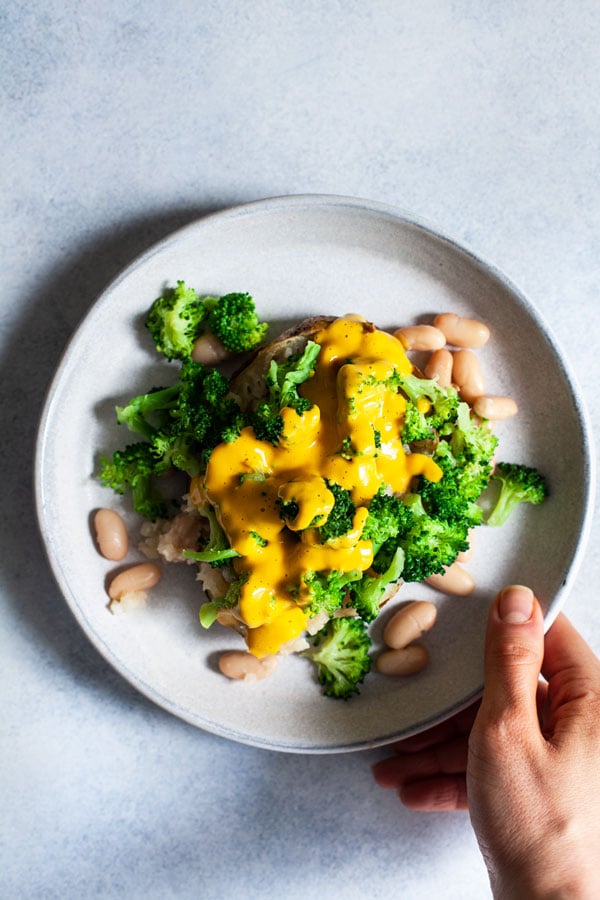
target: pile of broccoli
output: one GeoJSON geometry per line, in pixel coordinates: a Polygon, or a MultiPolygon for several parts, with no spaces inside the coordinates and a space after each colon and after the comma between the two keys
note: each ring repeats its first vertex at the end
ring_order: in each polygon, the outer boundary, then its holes
{"type": "Polygon", "coordinates": [[[126,425],[139,439],[100,461],[100,480],[120,494],[130,493],[135,511],[151,520],[165,516],[168,508],[158,491],[159,477],[172,470],[181,470],[191,477],[200,474],[205,468],[212,449],[221,442],[234,440],[249,420],[229,391],[229,380],[216,369],[192,360],[191,355],[195,340],[208,329],[215,334],[230,352],[241,352],[253,349],[264,339],[268,326],[259,322],[252,297],[245,293],[231,293],[219,298],[202,298],[180,280],[176,287],[167,289],[153,304],[147,317],[146,324],[157,348],[168,360],[179,360],[181,364],[176,382],[168,387],[160,387],[135,397],[116,409],[118,423],[126,425]]]}
{"type": "MultiPolygon", "coordinates": [[[[306,655],[315,663],[318,678],[327,696],[346,699],[356,693],[371,665],[368,625],[376,618],[389,587],[399,582],[421,582],[433,574],[442,573],[468,545],[469,531],[478,524],[501,525],[519,503],[541,504],[548,492],[541,473],[524,465],[492,462],[498,441],[486,422],[478,420],[453,388],[441,388],[436,381],[396,372],[384,382],[386,390],[400,391],[407,404],[400,437],[408,450],[427,452],[442,470],[442,477],[437,483],[419,475],[404,496],[394,495],[383,483],[369,504],[361,539],[372,543],[373,561],[370,570],[305,572],[300,583],[289,588],[312,617],[324,616],[328,623],[316,634],[306,655]],[[494,478],[501,486],[495,507],[486,518],[478,500],[494,478]]],[[[273,360],[266,375],[266,396],[253,410],[241,410],[222,372],[191,359],[194,342],[208,330],[232,353],[250,351],[264,339],[268,325],[259,321],[251,296],[242,292],[204,299],[180,281],[152,304],[146,324],[159,352],[180,363],[177,381],[170,386],[155,388],[117,408],[117,421],[136,435],[137,440],[101,460],[100,480],[119,493],[130,492],[134,509],[147,519],[163,518],[169,510],[158,489],[161,475],[177,469],[193,477],[204,472],[212,451],[219,443],[236,440],[243,428],[251,425],[258,439],[277,445],[283,434],[282,409],[292,407],[300,416],[311,408],[311,402],[300,394],[299,386],[313,375],[321,347],[310,340],[302,352],[280,362],[273,360]]],[[[311,523],[315,539],[324,544],[341,538],[352,530],[356,511],[350,491],[329,480],[325,484],[335,499],[327,518],[311,523]]],[[[236,555],[212,508],[203,510],[208,522],[207,534],[197,550],[185,552],[186,557],[215,566],[227,565],[236,555]]],[[[246,574],[235,575],[225,595],[204,604],[199,614],[202,625],[209,628],[220,610],[237,605],[246,574]]],[[[299,511],[296,501],[280,502],[279,516],[291,527],[299,511]]],[[[348,437],[338,449],[343,458],[351,459],[356,453],[348,437]]]]}

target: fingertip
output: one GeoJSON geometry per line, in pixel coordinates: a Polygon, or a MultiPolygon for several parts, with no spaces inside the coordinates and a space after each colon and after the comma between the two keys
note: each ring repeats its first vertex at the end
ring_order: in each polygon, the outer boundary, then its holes
{"type": "Polygon", "coordinates": [[[525,624],[532,619],[535,609],[535,597],[533,592],[527,585],[513,584],[502,589],[496,598],[495,611],[498,618],[503,624],[525,624]]]}

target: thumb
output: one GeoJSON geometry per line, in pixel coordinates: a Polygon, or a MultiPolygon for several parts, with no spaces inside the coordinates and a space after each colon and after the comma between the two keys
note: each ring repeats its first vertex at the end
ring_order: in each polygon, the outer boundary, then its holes
{"type": "Polygon", "coordinates": [[[497,597],[490,610],[486,637],[484,675],[484,690],[481,707],[481,715],[497,718],[510,711],[538,723],[536,700],[538,682],[544,654],[544,628],[542,611],[530,588],[519,585],[512,585],[503,589],[497,597]]]}

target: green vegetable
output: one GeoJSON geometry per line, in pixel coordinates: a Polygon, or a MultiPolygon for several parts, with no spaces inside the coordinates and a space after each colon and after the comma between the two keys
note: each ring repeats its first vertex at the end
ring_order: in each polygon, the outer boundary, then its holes
{"type": "Polygon", "coordinates": [[[313,376],[320,347],[316,342],[309,341],[301,354],[296,354],[281,363],[272,360],[265,378],[268,390],[268,397],[259,404],[250,418],[257,438],[277,444],[281,436],[283,428],[283,420],[280,414],[283,408],[291,407],[300,415],[312,407],[312,403],[298,393],[298,386],[313,376]]]}
{"type": "Polygon", "coordinates": [[[225,533],[218,520],[213,507],[206,507],[202,509],[202,514],[208,518],[209,522],[209,537],[204,547],[199,551],[183,550],[182,555],[187,558],[209,563],[214,567],[220,566],[226,563],[230,559],[241,555],[231,547],[225,533]]]}
{"type": "Polygon", "coordinates": [[[346,534],[351,528],[356,507],[351,498],[350,492],[334,482],[327,481],[327,488],[334,496],[335,500],[334,505],[327,518],[324,524],[317,528],[320,538],[323,543],[346,534]]]}
{"type": "Polygon", "coordinates": [[[210,301],[211,308],[208,319],[208,325],[210,330],[231,353],[242,353],[254,349],[265,339],[268,328],[268,323],[260,323],[253,299],[248,293],[231,293],[223,296],[217,302],[210,301]]]}
{"type": "Polygon", "coordinates": [[[304,587],[308,592],[310,598],[308,608],[313,616],[323,612],[331,615],[343,605],[348,593],[349,585],[360,580],[362,576],[361,570],[353,570],[349,572],[334,571],[309,572],[304,575],[303,580],[304,587]]]}
{"type": "Polygon", "coordinates": [[[435,432],[431,423],[427,418],[424,413],[420,412],[416,404],[411,401],[407,401],[401,437],[404,444],[410,444],[421,441],[435,439],[435,432]]]}
{"type": "Polygon", "coordinates": [[[361,537],[365,540],[371,540],[375,555],[385,542],[408,530],[413,521],[413,512],[396,496],[387,491],[385,487],[381,487],[369,504],[368,515],[361,537]]]}
{"type": "Polygon", "coordinates": [[[351,604],[364,621],[369,622],[373,621],[379,613],[380,605],[389,584],[398,582],[402,574],[405,563],[405,551],[399,546],[396,550],[387,569],[378,576],[363,575],[361,581],[354,585],[351,592],[351,604]]]}
{"type": "Polygon", "coordinates": [[[149,440],[156,460],[155,469],[165,471],[172,467],[184,471],[191,476],[198,475],[204,468],[211,450],[224,440],[232,440],[238,435],[246,421],[236,401],[229,394],[229,381],[216,369],[186,359],[181,365],[179,380],[169,388],[162,388],[133,398],[123,407],[117,407],[117,420],[149,440]]]}
{"type": "Polygon", "coordinates": [[[504,524],[516,507],[522,503],[529,503],[535,505],[542,504],[548,495],[548,489],[546,481],[539,471],[526,465],[500,462],[497,465],[491,478],[501,482],[500,492],[494,507],[486,522],[487,525],[498,526],[504,524]]]}
{"type": "Polygon", "coordinates": [[[166,503],[158,496],[155,476],[160,473],[159,463],[150,444],[143,442],[137,442],[127,446],[122,450],[115,451],[112,457],[101,457],[99,478],[104,485],[111,488],[118,494],[131,493],[134,509],[144,517],[151,520],[164,517],[167,510],[166,503]]]}
{"type": "Polygon", "coordinates": [[[304,654],[314,662],[317,668],[317,678],[323,687],[326,696],[345,699],[360,691],[358,686],[364,679],[371,667],[371,659],[369,654],[371,643],[365,623],[358,617],[338,617],[330,620],[325,627],[318,632],[313,641],[313,647],[304,654]]]}
{"type": "MultiPolygon", "coordinates": [[[[426,417],[427,424],[433,428],[439,428],[446,423],[455,421],[459,399],[455,388],[443,388],[434,380],[421,378],[415,375],[397,373],[398,384],[401,390],[416,407],[418,399],[427,399],[431,404],[431,408],[426,417]]],[[[415,414],[409,413],[410,418],[415,414]]]]}
{"type": "Polygon", "coordinates": [[[253,349],[261,343],[266,335],[268,324],[259,322],[252,297],[246,293],[230,293],[219,298],[211,297],[201,299],[193,289],[186,286],[184,281],[178,281],[176,287],[166,289],[161,297],[155,300],[147,317],[146,324],[159,352],[163,353],[167,359],[190,359],[195,341],[206,331],[212,332],[231,353],[239,353],[253,349]]]}
{"type": "MultiPolygon", "coordinates": [[[[445,568],[454,562],[458,553],[468,549],[468,525],[464,520],[454,521],[433,518],[424,511],[422,499],[418,494],[405,495],[404,501],[413,512],[414,518],[412,526],[398,539],[397,544],[404,551],[405,557],[402,577],[405,582],[419,582],[434,574],[441,574],[445,568]]],[[[377,571],[382,571],[389,565],[394,548],[394,541],[385,543],[375,558],[373,566],[377,571]]]]}

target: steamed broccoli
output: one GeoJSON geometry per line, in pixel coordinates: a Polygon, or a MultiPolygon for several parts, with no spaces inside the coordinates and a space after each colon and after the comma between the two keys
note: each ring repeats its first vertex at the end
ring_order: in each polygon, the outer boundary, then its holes
{"type": "Polygon", "coordinates": [[[180,385],[176,384],[165,388],[155,388],[147,393],[139,395],[129,400],[125,406],[116,406],[117,423],[126,425],[133,432],[137,433],[146,438],[151,439],[156,433],[160,424],[168,422],[169,412],[178,398],[180,391],[180,385]]]}
{"type": "Polygon", "coordinates": [[[458,553],[468,549],[469,544],[467,538],[469,527],[465,520],[449,521],[434,518],[426,513],[420,494],[411,494],[404,497],[404,502],[408,505],[414,516],[413,524],[407,531],[396,539],[392,539],[384,544],[374,559],[373,568],[379,572],[384,572],[389,564],[397,545],[403,549],[405,556],[404,566],[401,574],[404,582],[419,582],[434,574],[441,574],[446,567],[454,562],[458,553]]]}
{"type": "Polygon", "coordinates": [[[134,397],[123,407],[117,407],[117,419],[150,441],[156,460],[156,468],[163,471],[173,467],[194,475],[199,474],[205,466],[209,452],[221,441],[235,439],[245,423],[245,419],[236,401],[229,394],[228,380],[217,370],[186,359],[181,366],[179,379],[174,385],[134,397]]]}
{"type": "Polygon", "coordinates": [[[365,540],[371,540],[375,555],[386,541],[406,531],[412,523],[413,513],[397,496],[387,492],[386,487],[382,486],[371,500],[368,509],[368,516],[361,537],[365,540]]]}
{"type": "Polygon", "coordinates": [[[324,524],[317,529],[322,542],[324,543],[331,539],[339,537],[347,533],[351,529],[356,508],[351,498],[350,492],[334,482],[327,481],[327,488],[333,495],[335,499],[334,505],[329,514],[324,524]]]}
{"type": "Polygon", "coordinates": [[[377,576],[364,575],[360,582],[353,586],[351,593],[351,602],[353,607],[364,621],[369,622],[375,619],[379,612],[380,605],[389,584],[397,582],[401,577],[405,562],[405,554],[403,548],[398,546],[387,569],[381,574],[377,576]]]}
{"type": "Polygon", "coordinates": [[[119,494],[131,492],[134,509],[147,519],[153,520],[166,516],[166,504],[158,495],[156,488],[155,477],[160,471],[157,459],[150,444],[145,442],[137,442],[127,446],[122,450],[115,451],[111,457],[101,457],[99,477],[103,484],[119,494]]]}
{"type": "Polygon", "coordinates": [[[446,433],[449,437],[449,445],[455,460],[469,460],[490,463],[498,443],[498,439],[491,430],[485,421],[480,423],[472,416],[469,404],[462,402],[457,405],[455,424],[442,429],[442,434],[446,433]]]}
{"type": "Polygon", "coordinates": [[[158,350],[168,358],[190,359],[195,341],[206,331],[212,332],[231,353],[238,353],[254,349],[264,338],[268,328],[268,324],[259,322],[252,297],[245,293],[230,293],[219,298],[213,297],[200,298],[196,291],[186,286],[184,281],[178,281],[176,287],[166,289],[161,297],[155,300],[147,316],[146,324],[158,350]]]}
{"type": "Polygon", "coordinates": [[[397,374],[400,389],[415,406],[420,398],[429,401],[431,408],[426,415],[426,420],[432,428],[438,428],[448,422],[453,422],[456,417],[459,400],[456,390],[452,387],[448,388],[441,387],[435,380],[425,379],[412,374],[397,374]]]}
{"type": "Polygon", "coordinates": [[[522,464],[504,463],[498,463],[491,478],[501,482],[500,492],[493,510],[487,518],[486,525],[500,526],[507,520],[513,511],[520,503],[541,504],[546,498],[548,494],[547,484],[543,476],[535,469],[522,464]]]}
{"type": "Polygon", "coordinates": [[[195,340],[202,334],[206,311],[198,294],[191,288],[187,288],[184,281],[178,281],[176,287],[166,289],[161,297],[155,300],[147,316],[146,324],[158,350],[169,359],[190,357],[195,340]]]}
{"type": "Polygon", "coordinates": [[[209,522],[209,538],[201,551],[184,550],[181,554],[185,557],[197,561],[210,563],[214,567],[222,566],[231,558],[241,555],[231,547],[227,537],[212,507],[208,506],[201,511],[209,522]]]}
{"type": "Polygon", "coordinates": [[[441,441],[433,458],[442,470],[444,476],[437,482],[429,481],[422,477],[419,482],[419,492],[426,511],[433,517],[449,521],[464,521],[470,527],[481,523],[484,511],[476,502],[488,484],[492,466],[484,459],[480,462],[463,460],[458,462],[453,456],[448,445],[441,441]]]}
{"type": "Polygon", "coordinates": [[[401,437],[403,444],[409,444],[420,441],[429,440],[435,437],[435,433],[431,424],[428,420],[424,413],[419,410],[416,404],[409,400],[406,405],[402,430],[401,437]]]}
{"type": "Polygon", "coordinates": [[[226,349],[232,353],[241,353],[254,349],[264,340],[268,329],[268,324],[259,322],[253,298],[248,293],[231,293],[221,297],[217,302],[205,301],[205,305],[209,307],[208,325],[209,329],[221,342],[226,349]]]}
{"type": "Polygon", "coordinates": [[[338,617],[330,620],[325,627],[318,632],[313,641],[313,647],[304,654],[316,664],[318,681],[323,685],[325,696],[343,699],[348,699],[352,694],[359,693],[358,685],[363,681],[371,666],[371,659],[369,653],[371,642],[365,623],[358,617],[338,617]]]}
{"type": "Polygon", "coordinates": [[[443,472],[442,478],[436,482],[421,478],[418,489],[426,512],[434,518],[456,523],[462,522],[469,527],[482,523],[483,509],[476,502],[488,485],[492,470],[491,460],[498,440],[485,422],[480,423],[472,416],[468,404],[461,402],[457,408],[456,422],[452,425],[444,425],[440,431],[440,438],[432,456],[443,472]]]}
{"type": "Polygon", "coordinates": [[[312,407],[312,403],[298,393],[298,386],[313,375],[320,347],[316,342],[309,341],[301,354],[296,354],[281,362],[272,360],[265,378],[268,389],[268,397],[258,405],[251,419],[256,436],[261,440],[277,444],[281,436],[283,425],[281,410],[286,407],[291,407],[300,415],[312,407]]]}
{"type": "Polygon", "coordinates": [[[362,575],[359,569],[345,572],[335,570],[326,572],[311,572],[305,573],[302,580],[304,588],[308,592],[310,599],[307,607],[313,616],[325,611],[329,615],[342,606],[346,597],[349,585],[361,579],[362,575]]]}

